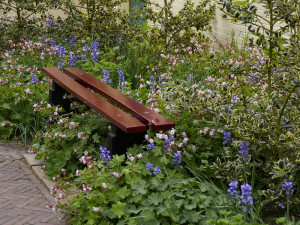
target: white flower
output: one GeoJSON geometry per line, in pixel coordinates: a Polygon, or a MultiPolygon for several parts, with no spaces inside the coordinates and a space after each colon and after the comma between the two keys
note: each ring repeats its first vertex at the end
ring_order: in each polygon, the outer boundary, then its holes
{"type": "Polygon", "coordinates": [[[119,178],[120,176],[120,174],[116,172],[111,173],[111,177],[112,176],[119,178]]]}
{"type": "Polygon", "coordinates": [[[138,159],[141,159],[143,157],[142,153],[138,153],[140,154],[137,154],[138,159]]]}
{"type": "Polygon", "coordinates": [[[77,169],[75,175],[78,176],[79,176],[81,172],[78,170],[77,169]]]}
{"type": "Polygon", "coordinates": [[[102,183],[102,187],[105,189],[109,189],[106,183],[102,183]]]}
{"type": "Polygon", "coordinates": [[[32,93],[28,87],[26,90],[25,88],[25,93],[29,94],[33,94],[32,93]]]}
{"type": "Polygon", "coordinates": [[[184,138],[183,141],[183,143],[187,143],[189,139],[188,138],[184,138]]]}
{"type": "Polygon", "coordinates": [[[173,136],[175,136],[173,135],[177,132],[176,131],[173,127],[169,132],[170,135],[173,136]]]}
{"type": "Polygon", "coordinates": [[[155,140],[151,139],[148,141],[152,144],[155,142],[153,141],[155,140]]]}
{"type": "Polygon", "coordinates": [[[133,160],[134,162],[134,155],[133,157],[130,153],[127,157],[127,160],[132,162],[133,160]]]}
{"type": "Polygon", "coordinates": [[[215,132],[213,128],[209,133],[210,136],[214,136],[215,135],[214,131],[215,132]]]}
{"type": "Polygon", "coordinates": [[[166,110],[170,110],[171,107],[168,105],[166,106],[166,110]]]}
{"type": "Polygon", "coordinates": [[[159,112],[161,111],[157,108],[155,108],[154,110],[155,112],[159,112]]]}
{"type": "Polygon", "coordinates": [[[100,209],[97,207],[93,207],[93,211],[96,212],[100,212],[100,209]]]}

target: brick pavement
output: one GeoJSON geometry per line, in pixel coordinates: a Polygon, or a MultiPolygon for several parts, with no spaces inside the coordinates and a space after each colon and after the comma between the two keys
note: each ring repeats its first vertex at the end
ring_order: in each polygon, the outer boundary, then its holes
{"type": "Polygon", "coordinates": [[[51,196],[46,188],[41,182],[26,165],[22,156],[22,154],[26,152],[25,149],[17,145],[12,145],[0,144],[0,225],[34,225],[67,224],[64,220],[66,220],[61,213],[54,213],[45,207],[54,201],[52,196],[51,196]]]}

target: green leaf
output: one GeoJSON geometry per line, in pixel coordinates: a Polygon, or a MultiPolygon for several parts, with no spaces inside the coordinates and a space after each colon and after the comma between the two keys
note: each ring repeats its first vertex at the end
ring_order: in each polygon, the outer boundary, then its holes
{"type": "Polygon", "coordinates": [[[112,212],[116,215],[118,216],[119,219],[123,214],[124,216],[124,211],[126,204],[127,203],[122,203],[119,201],[118,200],[117,204],[113,204],[112,207],[112,212]]]}
{"type": "Polygon", "coordinates": [[[152,193],[152,194],[148,196],[147,200],[147,204],[150,205],[156,205],[156,206],[163,201],[164,197],[163,199],[163,195],[162,197],[161,194],[157,193],[152,193]]]}
{"type": "Polygon", "coordinates": [[[141,194],[143,195],[147,193],[147,188],[149,185],[145,180],[141,180],[139,181],[135,184],[132,186],[133,194],[136,195],[141,194]]]}
{"type": "Polygon", "coordinates": [[[123,199],[130,195],[130,191],[126,186],[121,188],[116,192],[116,195],[122,199],[123,199]]]}
{"type": "Polygon", "coordinates": [[[100,141],[99,141],[101,137],[97,134],[97,133],[93,135],[92,138],[94,143],[100,143],[100,141]]]}

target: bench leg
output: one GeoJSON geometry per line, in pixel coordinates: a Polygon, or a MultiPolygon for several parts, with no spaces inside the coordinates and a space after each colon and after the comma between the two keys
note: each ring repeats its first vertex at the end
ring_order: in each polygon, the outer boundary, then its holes
{"type": "Polygon", "coordinates": [[[108,149],[112,155],[119,154],[117,155],[125,154],[128,147],[132,147],[135,144],[140,145],[138,144],[142,144],[145,139],[145,136],[146,132],[140,133],[136,133],[130,134],[126,133],[113,124],[112,126],[112,133],[108,133],[108,149]]]}
{"type": "Polygon", "coordinates": [[[73,102],[69,99],[63,99],[64,95],[69,94],[64,89],[57,84],[58,83],[53,82],[52,90],[51,88],[49,91],[49,103],[53,105],[59,105],[63,107],[66,112],[70,112],[70,104],[73,102]]]}

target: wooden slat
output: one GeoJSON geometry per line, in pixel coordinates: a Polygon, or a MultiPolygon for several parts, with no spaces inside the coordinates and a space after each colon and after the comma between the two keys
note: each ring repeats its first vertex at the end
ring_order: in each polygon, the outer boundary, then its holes
{"type": "Polygon", "coordinates": [[[127,96],[99,80],[85,72],[77,68],[66,68],[63,72],[67,74],[83,85],[93,90],[109,100],[130,113],[142,122],[146,124],[150,124],[154,130],[168,130],[176,126],[174,123],[153,110],[150,109],[142,104],[127,96]]]}
{"type": "Polygon", "coordinates": [[[42,72],[44,73],[60,86],[75,97],[80,101],[94,110],[103,116],[121,129],[127,133],[133,133],[144,132],[147,130],[146,125],[137,120],[116,107],[89,90],[56,68],[52,67],[43,67],[42,72]]]}

